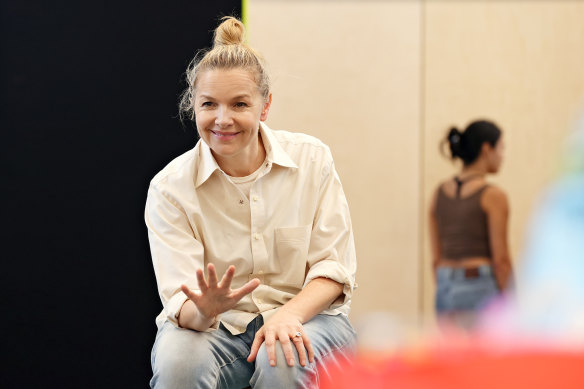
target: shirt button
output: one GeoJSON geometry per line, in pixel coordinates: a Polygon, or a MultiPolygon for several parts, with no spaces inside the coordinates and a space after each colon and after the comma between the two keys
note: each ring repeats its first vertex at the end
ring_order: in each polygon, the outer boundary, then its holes
{"type": "Polygon", "coordinates": [[[259,240],[259,235],[260,234],[256,233],[255,232],[254,237],[255,240],[259,240]]]}
{"type": "Polygon", "coordinates": [[[263,270],[261,270],[257,273],[262,274],[263,274],[263,270]]]}
{"type": "Polygon", "coordinates": [[[263,300],[262,299],[258,299],[257,302],[259,304],[263,304],[263,300]]]}
{"type": "Polygon", "coordinates": [[[255,194],[252,198],[254,202],[257,202],[259,199],[260,198],[256,195],[255,194]]]}

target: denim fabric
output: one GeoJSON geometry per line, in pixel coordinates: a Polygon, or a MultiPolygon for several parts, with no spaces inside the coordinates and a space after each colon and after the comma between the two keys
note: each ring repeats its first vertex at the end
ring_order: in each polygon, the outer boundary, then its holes
{"type": "Polygon", "coordinates": [[[151,388],[179,388],[183,389],[198,388],[233,388],[240,389],[250,386],[254,388],[318,388],[318,374],[327,374],[327,366],[336,365],[347,361],[353,354],[356,338],[354,330],[345,315],[330,316],[322,314],[315,317],[303,325],[303,330],[311,341],[315,352],[315,362],[304,367],[300,366],[298,356],[295,349],[295,366],[289,367],[286,362],[279,341],[276,348],[277,365],[273,367],[269,365],[264,342],[259,351],[255,362],[248,364],[247,359],[255,334],[263,324],[263,319],[260,315],[248,325],[246,331],[239,335],[232,335],[222,324],[218,330],[210,332],[200,332],[176,327],[167,321],[158,331],[152,351],[152,362],[153,376],[150,383],[151,388]]]}
{"type": "Polygon", "coordinates": [[[437,270],[437,285],[435,307],[438,314],[445,314],[455,312],[473,311],[474,312],[478,311],[483,307],[494,297],[499,293],[492,269],[489,265],[479,266],[479,276],[475,278],[465,278],[465,269],[445,267],[439,267],[437,270]]]}

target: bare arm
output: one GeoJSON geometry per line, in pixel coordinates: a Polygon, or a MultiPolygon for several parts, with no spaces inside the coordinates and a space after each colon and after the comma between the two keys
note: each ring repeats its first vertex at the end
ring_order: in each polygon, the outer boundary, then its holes
{"type": "Polygon", "coordinates": [[[285,311],[297,317],[301,323],[305,323],[331,305],[343,292],[343,285],[331,279],[319,277],[310,282],[293,298],[280,309],[285,311]]]}
{"type": "Polygon", "coordinates": [[[506,194],[498,188],[494,187],[489,187],[485,193],[481,202],[483,208],[487,214],[489,236],[490,240],[490,247],[493,260],[493,264],[495,275],[499,289],[503,291],[509,287],[513,277],[512,266],[509,251],[507,238],[508,230],[509,207],[506,194]]]}
{"type": "Polygon", "coordinates": [[[438,263],[441,257],[441,243],[439,238],[439,234],[437,221],[436,216],[436,205],[438,192],[439,188],[434,194],[430,205],[429,216],[429,228],[431,249],[432,261],[432,267],[435,280],[436,278],[436,271],[438,263]]]}

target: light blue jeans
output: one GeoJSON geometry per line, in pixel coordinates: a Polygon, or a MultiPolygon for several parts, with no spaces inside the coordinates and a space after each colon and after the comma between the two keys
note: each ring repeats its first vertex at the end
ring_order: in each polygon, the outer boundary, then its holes
{"type": "Polygon", "coordinates": [[[465,329],[472,329],[476,323],[476,314],[495,297],[499,294],[492,267],[488,265],[483,265],[478,268],[478,277],[468,278],[465,275],[465,269],[445,267],[439,267],[437,270],[437,284],[435,306],[439,320],[444,321],[449,321],[465,329]]]}
{"type": "Polygon", "coordinates": [[[179,388],[183,389],[206,388],[232,388],[239,389],[247,387],[276,389],[293,388],[318,388],[318,374],[327,374],[327,366],[335,365],[346,362],[352,357],[356,340],[356,335],[347,317],[343,315],[332,316],[326,315],[318,315],[303,325],[303,330],[311,341],[315,352],[315,362],[304,367],[300,366],[297,352],[295,348],[295,364],[292,368],[287,365],[280,343],[277,341],[276,351],[277,365],[273,367],[269,365],[264,343],[259,350],[256,360],[252,363],[247,362],[254,336],[263,324],[263,319],[261,315],[248,324],[246,332],[239,335],[232,335],[222,324],[218,330],[210,332],[200,332],[175,327],[167,321],[159,330],[152,351],[152,361],[153,376],[150,382],[151,388],[179,388]]]}

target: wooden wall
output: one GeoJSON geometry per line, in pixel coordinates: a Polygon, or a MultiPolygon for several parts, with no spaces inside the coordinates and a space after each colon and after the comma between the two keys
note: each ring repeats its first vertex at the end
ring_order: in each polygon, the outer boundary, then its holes
{"type": "Polygon", "coordinates": [[[317,136],[331,146],[352,212],[359,265],[358,270],[359,287],[354,298],[352,318],[359,318],[372,311],[389,311],[412,323],[431,322],[434,287],[431,277],[426,217],[430,195],[439,181],[454,174],[458,167],[440,155],[438,145],[450,125],[465,126],[470,120],[480,117],[492,118],[502,126],[506,142],[506,160],[501,173],[491,180],[508,191],[512,209],[510,240],[515,261],[519,264],[523,233],[537,195],[558,168],[558,150],[584,100],[584,1],[313,1],[249,0],[245,6],[250,44],[265,55],[274,81],[272,109],[267,124],[273,128],[304,132],[317,136]]]}

